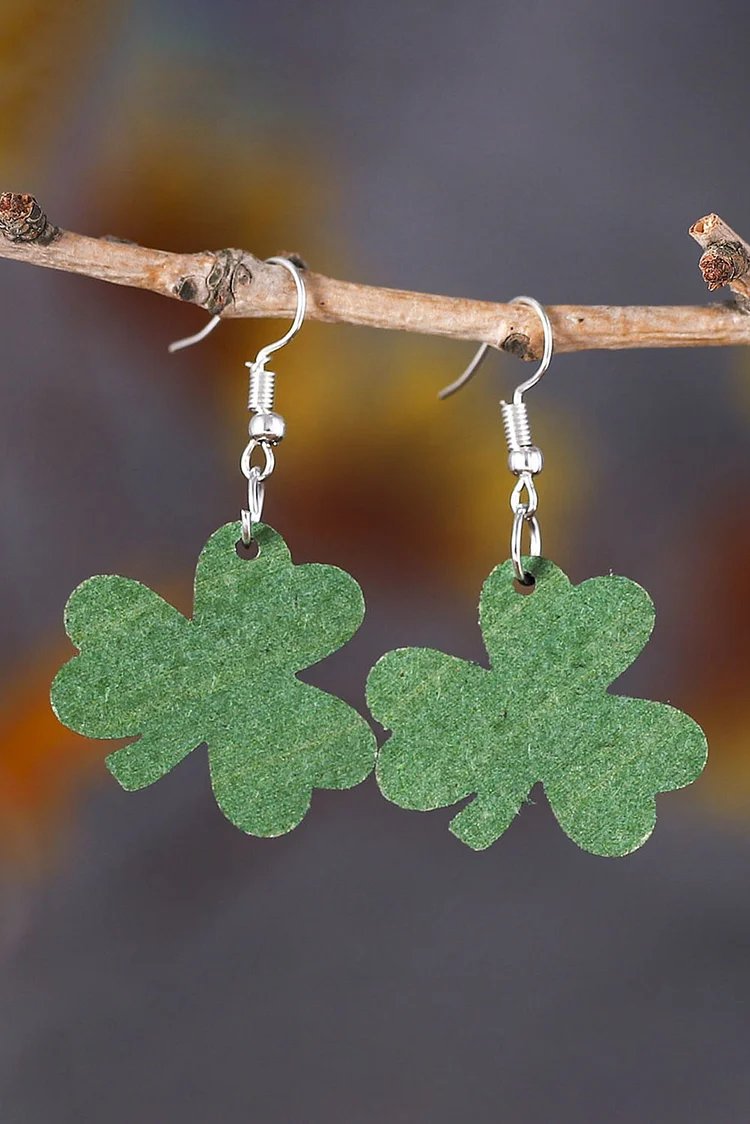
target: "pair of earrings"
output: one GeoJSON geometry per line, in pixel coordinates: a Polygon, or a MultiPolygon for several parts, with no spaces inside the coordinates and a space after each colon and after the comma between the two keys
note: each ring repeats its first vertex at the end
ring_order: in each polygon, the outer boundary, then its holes
{"type": "MultiPolygon", "coordinates": [[[[274,374],[265,367],[272,353],[293,339],[305,319],[306,289],[298,267],[285,257],[268,259],[290,272],[298,293],[295,320],[284,338],[262,349],[250,367],[250,439],[240,463],[248,484],[248,504],[239,521],[222,527],[209,539],[197,563],[193,619],[186,618],[149,588],[128,578],[93,576],[73,591],[65,611],[66,631],[80,653],[60,669],[51,689],[52,706],[62,723],[91,738],[138,738],[107,757],[108,769],[131,791],[155,783],[201,743],[207,743],[212,789],[223,812],[241,831],[271,837],[293,830],[306,815],[313,788],[346,789],[363,781],[374,767],[383,796],[407,809],[430,810],[469,800],[449,825],[456,836],[475,850],[487,847],[505,831],[536,783],[542,782],[559,824],[579,846],[598,855],[625,855],[643,844],[655,826],[655,794],[685,786],[698,776],[707,760],[706,736],[691,718],[666,704],[608,694],[607,688],[638,656],[654,627],[654,606],[644,589],[626,578],[609,575],[573,585],[558,567],[542,557],[534,479],[543,467],[542,453],[533,445],[524,395],[545,373],[553,352],[552,329],[545,309],[530,297],[515,298],[536,310],[544,326],[544,355],[539,369],[501,408],[513,474],[511,558],[491,571],[480,596],[480,623],[490,661],[489,669],[435,650],[410,648],[387,652],[369,673],[366,695],[372,716],[392,733],[378,753],[374,733],[363,717],[343,701],[298,679],[296,675],[344,645],[361,625],[366,607],[355,579],[330,564],[294,564],[282,536],[261,521],[265,489],[286,424],[274,410],[274,374]],[[240,557],[239,540],[258,549],[255,558],[240,557]],[[521,553],[524,527],[530,532],[529,556],[521,553]]],[[[461,378],[442,394],[452,394],[473,375],[487,352],[486,344],[461,378]]],[[[173,346],[172,350],[203,339],[219,320],[216,316],[202,332],[173,346]]]]}

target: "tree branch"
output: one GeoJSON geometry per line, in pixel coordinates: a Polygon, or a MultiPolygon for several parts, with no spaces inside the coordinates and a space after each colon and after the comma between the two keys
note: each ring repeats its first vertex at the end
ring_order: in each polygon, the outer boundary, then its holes
{"type": "MultiPolygon", "coordinates": [[[[262,261],[247,251],[235,249],[185,254],[150,249],[113,238],[92,238],[65,231],[50,224],[36,200],[27,194],[0,194],[0,257],[72,272],[113,283],[140,288],[194,304],[208,312],[226,317],[292,317],[295,305],[294,287],[286,271],[262,261]]],[[[696,222],[689,232],[705,248],[699,264],[711,291],[727,283],[737,297],[733,303],[707,306],[548,306],[558,353],[598,349],[750,345],[750,247],[715,214],[696,222]]],[[[528,307],[374,287],[341,281],[307,271],[308,319],[406,331],[488,343],[522,358],[538,358],[542,349],[541,325],[528,307]]]]}

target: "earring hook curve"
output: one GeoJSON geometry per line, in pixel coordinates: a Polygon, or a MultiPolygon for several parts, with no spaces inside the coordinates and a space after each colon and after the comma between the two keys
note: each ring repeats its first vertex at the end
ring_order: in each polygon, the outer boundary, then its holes
{"type": "MultiPolygon", "coordinates": [[[[513,395],[513,403],[518,404],[522,403],[524,394],[539,382],[549,367],[554,349],[554,338],[550,319],[543,305],[534,298],[526,296],[517,296],[510,301],[511,304],[525,304],[536,312],[542,322],[544,342],[542,359],[536,372],[516,388],[513,395]]],[[[490,344],[484,343],[479,348],[471,361],[462,374],[452,383],[441,390],[438,396],[442,401],[451,396],[469,382],[482,364],[490,348],[490,344]]]]}
{"type": "Polygon", "coordinates": [[[261,349],[253,362],[246,366],[263,368],[272,354],[286,345],[297,335],[305,319],[307,307],[307,291],[300,271],[296,264],[287,258],[275,256],[265,260],[269,264],[282,265],[292,276],[296,288],[297,303],[292,324],[284,335],[278,340],[266,345],[261,349]]]}
{"type": "Polygon", "coordinates": [[[170,343],[167,348],[168,352],[172,354],[198,343],[205,339],[217,326],[222,318],[218,315],[214,315],[211,319],[201,330],[192,335],[170,343]]]}
{"type": "MultiPolygon", "coordinates": [[[[296,336],[305,319],[307,304],[307,292],[298,267],[289,259],[281,257],[266,258],[266,263],[281,265],[290,272],[294,281],[297,295],[297,304],[292,325],[282,338],[262,348],[252,365],[263,367],[273,353],[287,344],[296,336]]],[[[216,314],[200,331],[188,337],[175,341],[168,345],[168,352],[172,354],[202,341],[217,327],[222,317],[216,314]]]]}

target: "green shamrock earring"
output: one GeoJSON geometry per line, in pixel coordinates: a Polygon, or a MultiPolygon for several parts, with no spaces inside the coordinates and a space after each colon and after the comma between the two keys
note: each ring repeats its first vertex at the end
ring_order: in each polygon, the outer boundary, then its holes
{"type": "MultiPolygon", "coordinates": [[[[490,661],[490,669],[429,649],[401,649],[385,654],[368,677],[367,698],[373,716],[392,734],[380,751],[375,772],[383,795],[405,809],[430,810],[470,799],[449,825],[456,836],[474,849],[485,849],[504,832],[540,780],[560,826],[579,846],[600,856],[624,856],[641,846],[655,828],[655,794],[686,786],[700,774],[708,757],[705,735],[691,718],[669,705],[609,694],[607,688],[636,658],[651,635],[655,613],[649,595],[634,582],[619,576],[598,577],[574,586],[557,566],[542,558],[534,476],[542,470],[542,452],[533,445],[524,393],[540,379],[552,359],[552,329],[545,309],[532,298],[515,298],[538,312],[544,326],[545,348],[541,367],[502,407],[511,470],[519,477],[510,502],[514,514],[510,559],[491,572],[480,598],[480,623],[490,661]],[[523,524],[530,530],[530,558],[521,558],[523,524]]],[[[444,397],[458,389],[475,373],[486,353],[486,344],[461,378],[441,393],[444,397]]]]}
{"type": "MultiPolygon", "coordinates": [[[[314,564],[294,565],[284,539],[261,521],[265,482],[274,468],[274,448],[284,435],[285,423],[273,410],[275,375],[264,368],[271,354],[292,339],[304,321],[307,291],[297,266],[283,257],[270,260],[290,271],[298,293],[294,324],[282,339],[262,349],[250,367],[250,440],[240,461],[248,483],[248,505],[239,523],[225,525],[210,538],[199,558],[195,580],[194,615],[189,620],[145,585],[119,576],[92,576],[73,592],[66,608],[66,630],[80,653],[61,668],[50,690],[53,708],[64,725],[94,738],[138,737],[106,758],[109,769],[126,790],[140,789],[161,778],[201,743],[207,743],[212,787],[221,811],[241,830],[259,836],[275,836],[293,829],[307,812],[313,788],[345,789],[361,782],[374,768],[375,738],[367,722],[347,703],[299,680],[295,675],[343,646],[359,628],[364,614],[363,594],[354,579],[335,566],[314,564]],[[238,540],[258,550],[255,558],[239,557],[238,540]],[[251,463],[256,449],[262,456],[263,466],[251,463]]],[[[202,339],[220,320],[216,316],[203,331],[170,347],[173,351],[202,339]]]]}

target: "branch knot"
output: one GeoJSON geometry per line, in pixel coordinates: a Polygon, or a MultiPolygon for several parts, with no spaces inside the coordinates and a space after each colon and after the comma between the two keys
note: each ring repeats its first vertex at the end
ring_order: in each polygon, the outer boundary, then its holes
{"type": "Polygon", "coordinates": [[[700,259],[699,264],[704,279],[711,292],[737,279],[745,276],[750,270],[750,256],[742,242],[720,241],[709,244],[700,259]]]}
{"type": "Polygon", "coordinates": [[[252,273],[248,264],[249,256],[244,251],[235,249],[225,249],[213,252],[213,263],[207,275],[184,275],[179,278],[173,289],[174,294],[181,300],[199,305],[212,315],[221,315],[236,299],[238,287],[246,285],[252,280],[252,273]]]}
{"type": "Polygon", "coordinates": [[[35,242],[42,245],[48,245],[60,236],[60,230],[51,224],[35,198],[30,194],[5,192],[0,195],[0,231],[13,243],[28,243],[35,242]]]}

